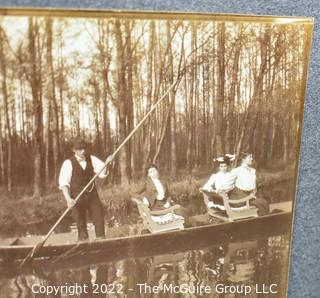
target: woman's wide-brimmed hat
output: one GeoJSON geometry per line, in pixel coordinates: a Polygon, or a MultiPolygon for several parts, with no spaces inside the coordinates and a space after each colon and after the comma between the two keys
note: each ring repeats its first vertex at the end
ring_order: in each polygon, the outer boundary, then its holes
{"type": "Polygon", "coordinates": [[[228,165],[231,164],[229,163],[235,159],[235,155],[230,154],[226,154],[223,156],[221,156],[213,159],[213,161],[219,164],[224,164],[224,163],[228,165]]]}
{"type": "Polygon", "coordinates": [[[240,160],[242,160],[248,157],[248,156],[252,156],[254,154],[247,152],[241,152],[240,155],[240,160]]]}

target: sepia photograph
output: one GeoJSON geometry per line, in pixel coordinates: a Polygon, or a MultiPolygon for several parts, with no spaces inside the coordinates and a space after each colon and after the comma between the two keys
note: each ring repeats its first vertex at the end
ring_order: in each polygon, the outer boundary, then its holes
{"type": "Polygon", "coordinates": [[[112,11],[0,9],[0,297],[282,297],[286,297],[290,257],[291,239],[307,73],[314,21],[310,18],[183,13],[112,11]]]}

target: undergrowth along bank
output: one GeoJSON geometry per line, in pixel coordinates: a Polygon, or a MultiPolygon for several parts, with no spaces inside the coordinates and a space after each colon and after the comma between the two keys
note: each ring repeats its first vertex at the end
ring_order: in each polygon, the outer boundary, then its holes
{"type": "MultiPolygon", "coordinates": [[[[0,232],[9,230],[15,227],[26,225],[32,223],[48,222],[55,221],[63,212],[67,207],[61,191],[57,190],[38,198],[32,197],[31,195],[25,194],[18,198],[18,194],[9,196],[0,195],[1,206],[0,213],[0,232]]],[[[118,214],[125,214],[131,212],[135,207],[131,200],[131,197],[138,196],[137,192],[141,187],[144,181],[139,181],[126,186],[116,185],[104,185],[98,183],[98,190],[106,215],[116,216],[118,214]]],[[[170,179],[168,182],[170,189],[170,195],[175,202],[182,204],[194,197],[200,197],[199,187],[204,184],[210,175],[205,176],[200,174],[198,177],[185,175],[175,180],[170,179]]],[[[259,171],[257,179],[258,187],[293,179],[294,173],[293,169],[287,169],[282,171],[259,171]]]]}

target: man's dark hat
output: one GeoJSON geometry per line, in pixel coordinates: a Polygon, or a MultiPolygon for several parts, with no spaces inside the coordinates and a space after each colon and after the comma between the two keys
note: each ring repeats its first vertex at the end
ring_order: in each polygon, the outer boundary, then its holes
{"type": "Polygon", "coordinates": [[[87,144],[86,143],[83,139],[79,138],[76,138],[72,140],[72,148],[75,149],[82,149],[86,148],[87,144]]]}

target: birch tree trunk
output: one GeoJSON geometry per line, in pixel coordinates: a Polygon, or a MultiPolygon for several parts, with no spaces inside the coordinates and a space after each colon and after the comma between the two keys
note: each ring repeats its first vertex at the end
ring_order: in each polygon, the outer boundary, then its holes
{"type": "Polygon", "coordinates": [[[51,108],[52,114],[52,141],[53,163],[53,178],[55,182],[57,180],[58,166],[58,162],[60,154],[59,149],[60,145],[59,144],[59,114],[56,95],[55,88],[56,85],[55,80],[55,72],[53,63],[52,44],[53,46],[52,19],[47,17],[46,22],[47,48],[47,53],[48,75],[47,79],[49,81],[47,93],[48,92],[49,103],[51,108]]]}
{"type": "Polygon", "coordinates": [[[41,151],[42,129],[42,108],[40,91],[41,85],[40,74],[37,65],[39,57],[37,57],[37,44],[38,26],[35,20],[31,17],[29,17],[29,26],[28,30],[29,44],[28,46],[29,50],[29,54],[30,72],[29,81],[31,88],[32,93],[33,111],[33,115],[34,119],[33,126],[34,162],[34,197],[39,197],[41,193],[41,151]]]}
{"type": "MultiPolygon", "coordinates": [[[[2,78],[1,83],[3,98],[4,102],[5,122],[6,135],[7,143],[7,160],[6,164],[7,172],[7,189],[10,193],[12,190],[12,139],[11,126],[9,110],[9,97],[7,87],[7,64],[4,47],[5,41],[5,33],[0,26],[0,58],[1,74],[2,78]]],[[[2,147],[1,150],[2,152],[2,147]]]]}
{"type": "MultiPolygon", "coordinates": [[[[127,120],[126,97],[126,81],[125,74],[124,47],[122,37],[121,25],[119,20],[115,20],[114,30],[116,42],[117,68],[117,97],[116,101],[117,105],[119,122],[119,136],[120,142],[126,137],[127,131],[126,118],[127,120]]],[[[127,150],[121,150],[119,159],[121,182],[122,185],[128,185],[129,181],[127,173],[127,150]]]]}
{"type": "Polygon", "coordinates": [[[226,153],[233,153],[234,143],[233,137],[234,131],[234,111],[236,92],[236,88],[239,83],[238,82],[239,59],[241,50],[241,46],[242,41],[240,37],[236,42],[235,48],[235,52],[233,62],[232,75],[230,85],[230,91],[228,97],[228,112],[226,116],[226,153]]]}
{"type": "MultiPolygon", "coordinates": [[[[155,22],[150,20],[149,33],[149,42],[147,52],[147,108],[147,112],[151,107],[153,100],[152,95],[154,90],[153,85],[153,76],[152,78],[153,70],[153,64],[154,54],[153,54],[155,43],[155,22]]],[[[146,130],[145,128],[146,133],[144,137],[144,141],[143,152],[144,154],[142,171],[145,172],[148,165],[151,161],[150,154],[151,156],[151,140],[152,130],[150,117],[146,122],[146,130]]]]}
{"type": "MultiPolygon", "coordinates": [[[[193,145],[194,139],[194,114],[195,88],[198,88],[195,85],[196,63],[196,51],[195,53],[196,45],[197,31],[195,22],[192,22],[191,41],[191,45],[193,53],[192,54],[192,64],[189,83],[190,89],[189,88],[188,104],[187,109],[188,107],[187,115],[188,113],[187,134],[187,168],[190,174],[192,170],[194,163],[194,143],[193,145]]],[[[187,90],[187,83],[185,87],[187,90]]]]}
{"type": "Polygon", "coordinates": [[[225,84],[225,24],[221,22],[218,26],[218,43],[217,58],[218,72],[217,93],[215,113],[215,133],[216,143],[215,141],[216,148],[216,152],[217,156],[224,154],[224,146],[223,129],[223,125],[224,113],[223,115],[225,84]]]}

